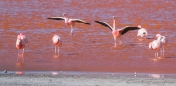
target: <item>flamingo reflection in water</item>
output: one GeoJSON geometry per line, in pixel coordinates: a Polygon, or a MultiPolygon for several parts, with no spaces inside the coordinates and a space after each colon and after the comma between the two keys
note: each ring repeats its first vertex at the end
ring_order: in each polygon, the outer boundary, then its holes
{"type": "Polygon", "coordinates": [[[57,34],[55,34],[52,39],[52,41],[55,46],[55,55],[59,56],[59,48],[62,44],[62,40],[61,37],[57,34]],[[58,51],[58,55],[57,53],[58,51]],[[57,48],[58,48],[58,49],[57,50],[57,48]]]}
{"type": "Polygon", "coordinates": [[[26,44],[27,42],[28,44],[28,40],[26,36],[22,33],[19,33],[21,34],[17,36],[16,45],[17,50],[18,48],[18,56],[17,61],[20,56],[21,56],[24,62],[23,54],[24,56],[24,51],[26,44]],[[22,50],[22,53],[20,55],[20,50],[22,50]]]}

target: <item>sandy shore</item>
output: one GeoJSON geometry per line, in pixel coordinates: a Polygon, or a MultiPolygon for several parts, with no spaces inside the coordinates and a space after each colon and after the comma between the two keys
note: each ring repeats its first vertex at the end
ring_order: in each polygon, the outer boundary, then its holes
{"type": "Polygon", "coordinates": [[[16,73],[9,73],[5,74],[1,73],[0,76],[0,85],[3,86],[25,86],[23,85],[32,86],[30,85],[35,86],[175,86],[176,84],[176,80],[175,75],[168,75],[150,74],[136,74],[138,75],[132,74],[115,74],[111,73],[107,74],[100,73],[84,73],[80,74],[80,73],[75,74],[67,73],[58,73],[56,72],[51,74],[29,73],[22,73],[18,72],[16,73]]]}

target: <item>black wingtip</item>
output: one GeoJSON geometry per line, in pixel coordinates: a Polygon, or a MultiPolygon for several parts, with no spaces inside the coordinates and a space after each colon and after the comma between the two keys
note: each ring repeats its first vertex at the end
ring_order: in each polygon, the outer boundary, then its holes
{"type": "Polygon", "coordinates": [[[53,19],[49,17],[49,18],[46,19],[53,19]]]}
{"type": "Polygon", "coordinates": [[[100,23],[100,21],[96,21],[96,20],[93,22],[100,23]]]}
{"type": "Polygon", "coordinates": [[[90,25],[92,24],[90,23],[84,23],[90,25]]]}
{"type": "Polygon", "coordinates": [[[93,21],[96,22],[100,22],[98,21],[93,21]]]}

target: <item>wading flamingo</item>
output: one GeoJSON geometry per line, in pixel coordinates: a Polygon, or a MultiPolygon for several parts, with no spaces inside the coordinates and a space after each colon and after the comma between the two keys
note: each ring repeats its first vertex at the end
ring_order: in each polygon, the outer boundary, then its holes
{"type": "Polygon", "coordinates": [[[91,24],[80,19],[74,19],[68,18],[68,17],[64,12],[63,15],[65,17],[50,17],[47,19],[58,20],[65,20],[65,23],[71,27],[70,35],[73,35],[73,25],[74,27],[76,23],[82,23],[90,25],[91,24]]]}
{"type": "MultiPolygon", "coordinates": [[[[120,38],[120,36],[125,34],[126,33],[131,30],[136,30],[141,28],[139,27],[127,26],[120,29],[117,29],[116,31],[115,24],[115,18],[113,15],[113,27],[111,27],[108,23],[100,21],[95,21],[95,22],[100,24],[104,26],[109,28],[112,32],[112,34],[114,38],[115,44],[115,48],[117,44],[116,43],[116,39],[119,38],[120,38]]],[[[120,39],[119,42],[121,43],[120,39]]]]}
{"type": "Polygon", "coordinates": [[[167,41],[166,37],[159,34],[156,34],[157,39],[160,39],[161,45],[161,54],[164,58],[164,47],[166,46],[167,42],[167,41]]]}
{"type": "Polygon", "coordinates": [[[22,55],[24,55],[24,50],[26,43],[28,43],[27,37],[22,33],[19,33],[21,34],[17,36],[16,45],[17,50],[18,48],[18,57],[20,55],[19,52],[20,49],[22,49],[22,55]]]}
{"type": "Polygon", "coordinates": [[[157,40],[155,40],[149,43],[149,49],[155,50],[156,51],[155,54],[156,59],[158,56],[158,52],[161,47],[161,43],[160,38],[157,38],[157,40]]]}
{"type": "Polygon", "coordinates": [[[55,34],[52,39],[53,43],[55,46],[55,56],[57,54],[57,50],[58,52],[58,56],[59,54],[59,48],[62,44],[62,40],[60,36],[56,34],[55,34]],[[58,46],[58,50],[57,49],[58,46]]]}
{"type": "Polygon", "coordinates": [[[139,29],[137,35],[138,36],[140,36],[142,40],[146,35],[147,37],[148,33],[146,29],[144,28],[142,28],[140,27],[142,26],[138,26],[142,29],[139,29]]]}

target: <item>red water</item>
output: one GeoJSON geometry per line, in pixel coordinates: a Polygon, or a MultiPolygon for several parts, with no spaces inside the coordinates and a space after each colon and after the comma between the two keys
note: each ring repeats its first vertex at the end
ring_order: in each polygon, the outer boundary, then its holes
{"type": "Polygon", "coordinates": [[[77,0],[0,0],[0,38],[1,36],[0,45],[0,70],[27,71],[50,71],[54,70],[59,71],[82,71],[105,72],[131,72],[154,73],[176,73],[176,52],[175,54],[176,42],[175,38],[176,36],[176,1],[172,0],[147,1],[145,0],[117,0],[119,1],[104,0],[92,2],[88,0],[87,1],[77,0]],[[114,42],[112,34],[108,28],[98,24],[93,21],[95,20],[99,20],[107,22],[112,26],[112,16],[116,16],[116,27],[119,28],[129,25],[135,26],[140,25],[148,30],[149,35],[148,35],[146,40],[142,41],[139,41],[136,35],[138,31],[131,31],[126,34],[122,36],[123,45],[113,49],[114,42]],[[169,41],[165,50],[165,58],[155,59],[154,51],[148,49],[148,44],[155,39],[153,39],[157,33],[159,33],[167,37],[168,41],[169,41]],[[88,22],[92,22],[91,26],[82,24],[78,24],[74,27],[73,36],[69,36],[70,27],[64,24],[64,21],[60,21],[48,20],[47,17],[58,16],[62,16],[63,13],[67,13],[71,18],[75,18],[82,19],[88,22]],[[28,37],[29,42],[25,49],[24,60],[18,57],[18,52],[15,46],[16,39],[17,35],[22,32],[28,37]],[[60,56],[56,58],[54,51],[54,46],[51,40],[55,33],[59,33],[63,40],[63,44],[60,48],[60,56]]]}

